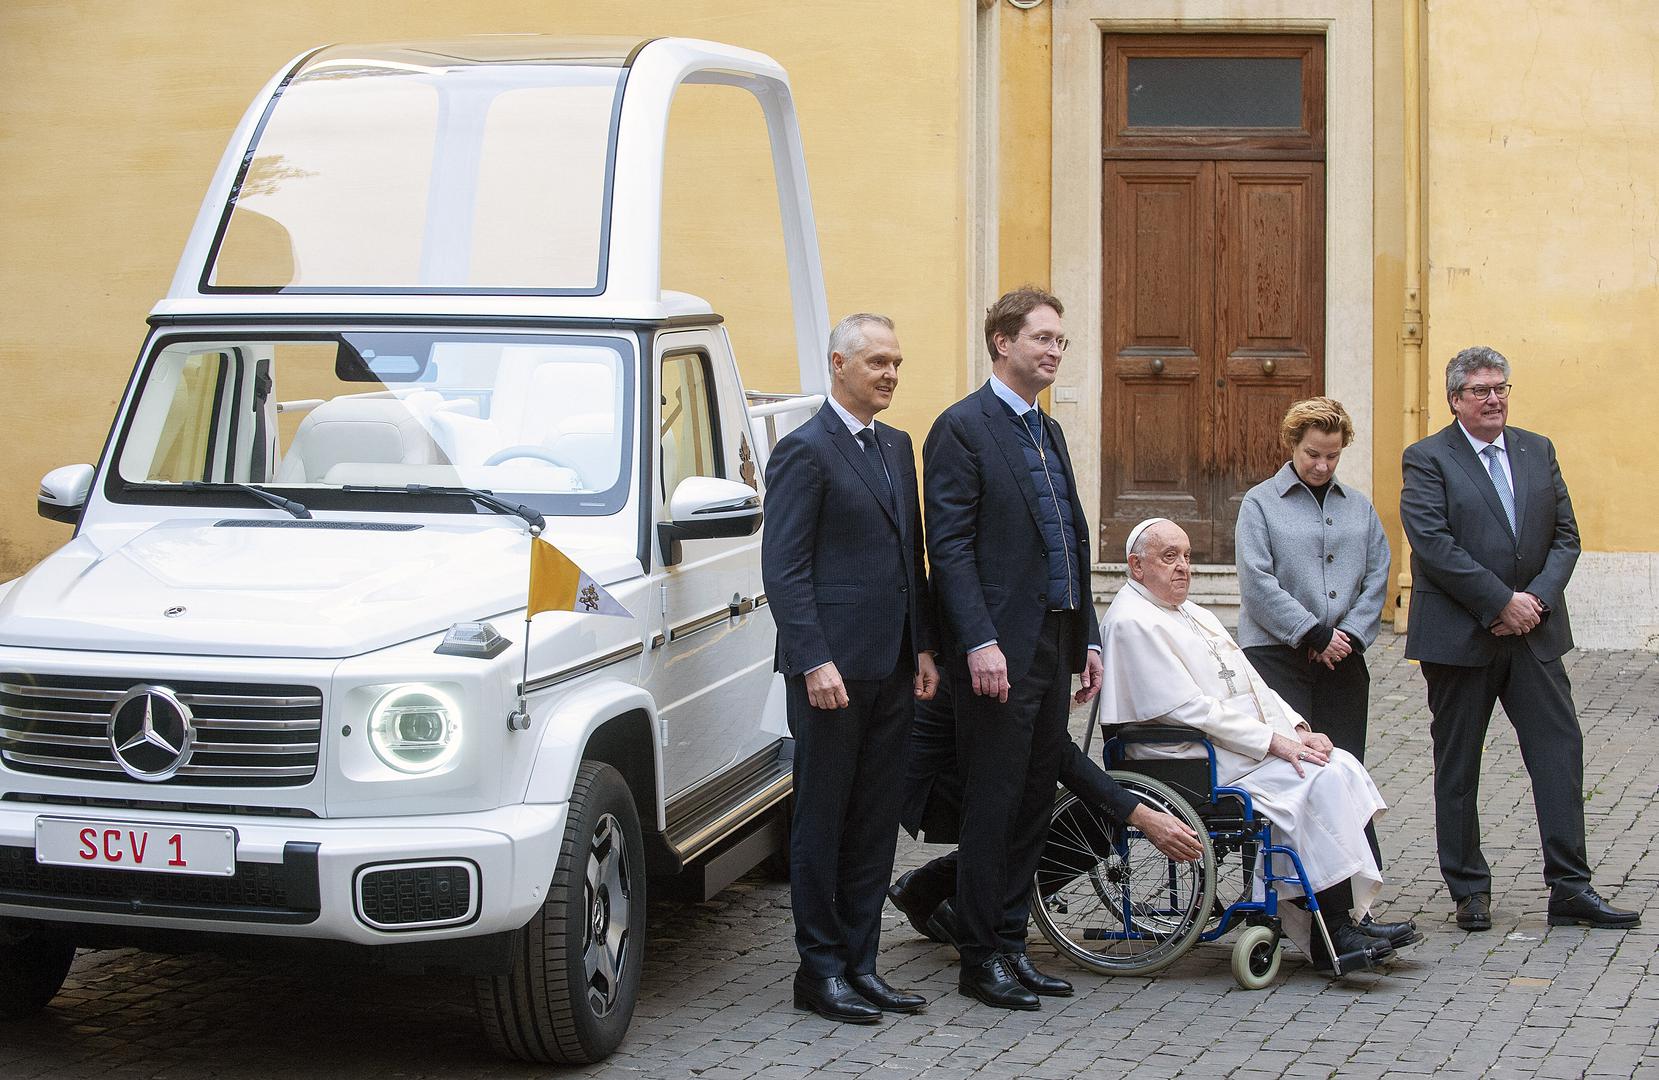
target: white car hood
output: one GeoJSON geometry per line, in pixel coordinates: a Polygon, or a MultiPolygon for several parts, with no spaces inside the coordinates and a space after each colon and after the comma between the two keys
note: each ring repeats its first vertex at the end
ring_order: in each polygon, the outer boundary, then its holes
{"type": "MultiPolygon", "coordinates": [[[[525,606],[530,538],[520,526],[426,525],[404,529],[364,522],[351,527],[229,527],[205,520],[161,523],[105,550],[84,534],[45,560],[0,597],[0,644],[28,647],[175,654],[335,658],[356,655],[445,630],[456,621],[480,619],[525,606]]],[[[638,570],[637,559],[570,552],[602,584],[638,570]]]]}

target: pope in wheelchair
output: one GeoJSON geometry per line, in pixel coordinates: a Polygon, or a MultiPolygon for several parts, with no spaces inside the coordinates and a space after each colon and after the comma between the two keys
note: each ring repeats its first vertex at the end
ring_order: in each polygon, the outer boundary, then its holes
{"type": "Polygon", "coordinates": [[[1363,765],[1312,728],[1257,676],[1236,643],[1211,613],[1189,601],[1190,544],[1184,530],[1164,518],[1138,524],[1126,544],[1130,576],[1101,623],[1105,670],[1100,709],[1117,736],[1107,744],[1107,761],[1131,772],[1113,774],[1142,799],[1201,825],[1208,848],[1203,866],[1179,865],[1069,796],[1056,809],[1032,907],[1040,929],[1061,951],[1097,970],[1142,974],[1171,962],[1196,940],[1211,940],[1241,922],[1250,924],[1235,947],[1233,970],[1242,986],[1264,986],[1277,973],[1281,927],[1320,970],[1334,974],[1370,968],[1421,937],[1412,923],[1374,923],[1369,912],[1383,882],[1364,830],[1387,807],[1363,765]],[[1236,853],[1239,899],[1228,905],[1217,893],[1218,862],[1236,853]],[[1295,902],[1279,907],[1280,890],[1295,902]]]}

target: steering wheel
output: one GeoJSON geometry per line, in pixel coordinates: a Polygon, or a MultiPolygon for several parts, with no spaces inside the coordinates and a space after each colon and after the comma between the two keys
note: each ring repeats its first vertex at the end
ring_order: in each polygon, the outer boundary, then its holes
{"type": "Polygon", "coordinates": [[[575,468],[564,460],[556,456],[543,446],[531,444],[521,444],[503,448],[495,452],[483,461],[483,465],[497,465],[509,460],[528,458],[539,460],[557,467],[564,468],[576,472],[575,468]]]}

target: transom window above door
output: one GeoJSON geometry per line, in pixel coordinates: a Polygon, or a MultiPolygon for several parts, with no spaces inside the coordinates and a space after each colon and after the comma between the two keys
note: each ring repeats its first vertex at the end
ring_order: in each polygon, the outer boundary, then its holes
{"type": "Polygon", "coordinates": [[[1323,155],[1325,79],[1322,38],[1316,35],[1223,35],[1161,34],[1157,35],[1112,35],[1106,40],[1105,75],[1108,85],[1104,148],[1107,157],[1129,157],[1154,147],[1161,158],[1184,145],[1202,156],[1213,156],[1217,150],[1234,150],[1242,157],[1267,152],[1280,159],[1299,154],[1323,155]]]}

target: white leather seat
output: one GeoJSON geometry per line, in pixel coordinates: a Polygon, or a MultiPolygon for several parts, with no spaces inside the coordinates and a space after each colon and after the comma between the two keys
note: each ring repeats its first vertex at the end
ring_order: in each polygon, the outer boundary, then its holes
{"type": "Polygon", "coordinates": [[[332,467],[342,463],[388,464],[446,464],[445,457],[416,414],[427,410],[419,406],[427,403],[387,398],[334,398],[305,415],[276,474],[277,483],[320,483],[332,467]]]}

